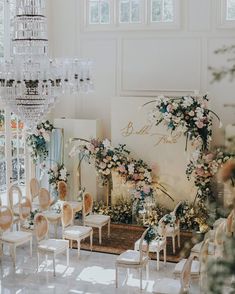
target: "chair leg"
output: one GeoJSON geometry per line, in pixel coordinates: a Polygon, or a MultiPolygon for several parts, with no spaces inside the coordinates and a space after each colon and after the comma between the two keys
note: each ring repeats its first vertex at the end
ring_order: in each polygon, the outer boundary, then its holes
{"type": "Polygon", "coordinates": [[[157,251],[157,269],[159,272],[159,262],[160,256],[159,255],[159,251],[157,251]]]}
{"type": "Polygon", "coordinates": [[[164,265],[166,265],[166,245],[164,248],[164,265]]]}
{"type": "Polygon", "coordinates": [[[92,252],[93,242],[93,233],[91,230],[90,237],[90,249],[92,252]]]}
{"type": "Polygon", "coordinates": [[[109,220],[108,225],[108,237],[110,237],[110,228],[111,220],[109,220]]]}
{"type": "Polygon", "coordinates": [[[17,246],[13,245],[11,247],[11,253],[13,261],[13,265],[15,269],[16,266],[16,247],[17,246]]]}
{"type": "Polygon", "coordinates": [[[32,259],[32,236],[30,239],[30,256],[32,259]]]}
{"type": "Polygon", "coordinates": [[[77,243],[78,255],[78,259],[80,255],[80,244],[81,240],[79,239],[78,238],[77,243]]]}
{"type": "Polygon", "coordinates": [[[55,230],[54,235],[56,240],[57,239],[57,235],[58,235],[57,231],[59,231],[57,229],[58,225],[57,220],[54,225],[54,232],[55,230]]]}
{"type": "Polygon", "coordinates": [[[175,255],[175,237],[176,236],[172,235],[172,240],[173,248],[173,252],[175,255]]]}
{"type": "Polygon", "coordinates": [[[116,288],[118,288],[118,267],[116,265],[116,272],[115,270],[116,278],[116,288]]]}
{"type": "Polygon", "coordinates": [[[39,269],[39,252],[37,252],[37,273],[39,269]]]}
{"type": "Polygon", "coordinates": [[[140,268],[140,288],[142,291],[142,268],[140,268]]]}
{"type": "Polygon", "coordinates": [[[55,267],[55,254],[53,254],[53,266],[54,278],[56,276],[55,267]]]}
{"type": "Polygon", "coordinates": [[[102,242],[102,236],[101,238],[102,234],[102,230],[101,232],[102,228],[103,227],[99,227],[99,244],[103,243],[102,242]]]}
{"type": "Polygon", "coordinates": [[[149,262],[147,262],[146,267],[146,279],[148,282],[149,278],[149,262]]]}
{"type": "Polygon", "coordinates": [[[178,241],[178,246],[180,249],[180,229],[178,232],[178,239],[177,237],[178,241]]]}
{"type": "Polygon", "coordinates": [[[67,248],[66,250],[67,264],[67,268],[69,265],[69,248],[67,248]]]}

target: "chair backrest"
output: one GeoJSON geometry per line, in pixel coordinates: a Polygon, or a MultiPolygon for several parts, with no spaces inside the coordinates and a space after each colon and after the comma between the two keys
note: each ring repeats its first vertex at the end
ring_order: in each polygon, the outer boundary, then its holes
{"type": "Polygon", "coordinates": [[[227,216],[226,227],[226,232],[228,236],[231,236],[234,232],[235,234],[234,230],[235,222],[235,209],[233,209],[230,213],[228,217],[227,216]]]}
{"type": "Polygon", "coordinates": [[[181,204],[182,206],[183,201],[180,201],[180,203],[179,201],[172,212],[175,216],[177,211],[177,210],[180,206],[181,204]]]}
{"type": "Polygon", "coordinates": [[[47,219],[46,216],[41,213],[37,213],[34,218],[34,223],[36,238],[38,242],[42,240],[47,238],[48,234],[49,224],[47,219]]]}
{"type": "Polygon", "coordinates": [[[86,192],[83,196],[83,217],[84,217],[91,213],[92,212],[93,204],[93,198],[91,194],[87,193],[86,192]]]}
{"type": "Polygon", "coordinates": [[[30,187],[31,201],[38,196],[39,196],[40,185],[39,184],[38,180],[36,178],[32,178],[30,181],[30,187]]]}
{"type": "Polygon", "coordinates": [[[209,247],[209,245],[210,239],[205,239],[207,240],[203,241],[199,255],[200,274],[199,278],[200,292],[201,293],[207,293],[207,285],[208,283],[207,278],[208,266],[207,268],[208,263],[209,247]]]}
{"type": "Polygon", "coordinates": [[[65,228],[73,224],[73,209],[71,205],[67,202],[64,202],[62,206],[62,217],[61,215],[62,228],[65,228]]]}
{"type": "Polygon", "coordinates": [[[32,209],[32,207],[30,199],[26,197],[23,197],[19,206],[20,208],[20,219],[23,220],[27,219],[30,215],[30,213],[32,209]]]}
{"type": "Polygon", "coordinates": [[[67,183],[64,181],[59,181],[57,185],[58,195],[59,199],[63,201],[67,198],[68,190],[67,183]]]}
{"type": "Polygon", "coordinates": [[[0,232],[3,232],[11,228],[13,221],[13,214],[10,208],[6,206],[0,206],[0,232]]]}
{"type": "Polygon", "coordinates": [[[183,268],[180,279],[181,286],[181,290],[180,293],[188,293],[190,285],[191,279],[191,269],[193,258],[191,255],[187,260],[183,268]]]}
{"type": "Polygon", "coordinates": [[[51,203],[50,200],[50,194],[48,190],[44,188],[40,188],[39,192],[39,196],[38,196],[40,208],[42,210],[47,210],[49,207],[51,203]]]}
{"type": "Polygon", "coordinates": [[[226,227],[227,223],[225,219],[217,228],[215,232],[215,244],[219,246],[223,245],[226,235],[226,227]]]}
{"type": "Polygon", "coordinates": [[[158,229],[157,231],[160,236],[164,238],[166,238],[166,226],[163,220],[163,218],[161,218],[158,223],[158,229]]]}
{"type": "Polygon", "coordinates": [[[140,258],[139,262],[141,263],[143,259],[146,255],[147,253],[148,255],[148,250],[149,246],[147,243],[146,246],[143,246],[143,243],[146,235],[149,229],[148,227],[143,233],[140,239],[139,246],[140,258]]]}
{"type": "Polygon", "coordinates": [[[9,205],[12,210],[14,208],[12,207],[19,205],[21,201],[22,197],[22,192],[20,188],[15,184],[11,185],[11,186],[8,191],[8,195],[9,205]],[[15,197],[15,193],[13,192],[16,192],[17,196],[18,197],[15,197]]]}

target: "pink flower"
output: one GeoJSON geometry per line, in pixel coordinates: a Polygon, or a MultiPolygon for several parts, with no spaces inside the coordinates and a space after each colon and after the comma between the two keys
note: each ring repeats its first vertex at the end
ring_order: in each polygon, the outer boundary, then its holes
{"type": "Polygon", "coordinates": [[[135,173],[133,176],[133,178],[135,181],[139,179],[139,175],[135,173]]]}
{"type": "Polygon", "coordinates": [[[205,174],[204,169],[202,168],[196,168],[195,173],[199,176],[204,176],[205,174]]]}
{"type": "Polygon", "coordinates": [[[140,192],[135,192],[135,198],[138,199],[142,196],[141,195],[140,192]]]}
{"type": "Polygon", "coordinates": [[[210,153],[206,155],[205,156],[205,161],[208,163],[212,161],[214,157],[215,156],[211,153],[210,153]]]}
{"type": "Polygon", "coordinates": [[[204,127],[204,123],[200,120],[197,120],[199,121],[195,121],[197,122],[195,123],[198,128],[200,129],[204,127]]]}
{"type": "Polygon", "coordinates": [[[121,173],[125,173],[126,171],[125,166],[124,165],[120,165],[122,166],[118,166],[120,167],[118,168],[121,173]]]}
{"type": "Polygon", "coordinates": [[[168,112],[172,112],[173,108],[173,105],[172,104],[168,104],[167,109],[168,112]]]}
{"type": "Polygon", "coordinates": [[[144,186],[143,188],[143,192],[146,194],[150,193],[150,187],[148,186],[144,186]]]}

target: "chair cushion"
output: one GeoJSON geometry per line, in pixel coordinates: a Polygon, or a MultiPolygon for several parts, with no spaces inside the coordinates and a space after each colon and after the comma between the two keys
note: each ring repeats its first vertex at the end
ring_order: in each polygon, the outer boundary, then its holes
{"type": "Polygon", "coordinates": [[[54,252],[64,250],[69,247],[69,241],[67,240],[51,239],[47,239],[49,240],[44,240],[40,241],[38,245],[38,249],[43,250],[50,252],[54,252]]]}
{"type": "MultiPolygon", "coordinates": [[[[149,245],[149,252],[157,252],[165,246],[166,242],[166,240],[164,239],[160,241],[155,240],[151,241],[149,245]]],[[[137,252],[139,249],[139,247],[140,239],[135,242],[134,250],[135,249],[137,252]]],[[[144,239],[143,245],[146,246],[147,244],[147,243],[144,239]]]]}
{"type": "MultiPolygon", "coordinates": [[[[191,268],[191,275],[194,276],[199,276],[200,266],[200,265],[199,261],[195,260],[193,260],[191,268]]],[[[184,266],[187,260],[188,259],[182,259],[181,261],[177,263],[174,270],[174,274],[181,274],[184,266]]]]}
{"type": "Polygon", "coordinates": [[[181,289],[181,285],[179,280],[172,279],[168,278],[165,278],[161,279],[155,280],[155,283],[153,287],[152,293],[159,294],[179,294],[181,289]]]}
{"type": "Polygon", "coordinates": [[[28,232],[19,231],[15,231],[13,232],[4,232],[2,236],[1,237],[2,240],[6,242],[13,243],[23,242],[25,240],[27,241],[31,236],[32,238],[32,233],[28,232]]]}
{"type": "Polygon", "coordinates": [[[80,226],[70,226],[72,227],[65,228],[63,233],[64,237],[70,239],[75,240],[80,238],[85,235],[89,234],[92,230],[92,227],[80,226]]]}
{"type": "MultiPolygon", "coordinates": [[[[138,251],[132,250],[128,250],[119,255],[117,259],[117,263],[126,264],[140,264],[140,252],[138,251]]],[[[144,259],[145,260],[149,257],[145,256],[144,259]]]]}
{"type": "MultiPolygon", "coordinates": [[[[195,244],[191,250],[191,254],[196,253],[195,255],[198,255],[200,252],[203,242],[202,240],[202,242],[195,244]]],[[[214,255],[215,251],[215,248],[214,243],[210,242],[209,245],[208,250],[208,254],[210,255],[214,255]]]]}
{"type": "Polygon", "coordinates": [[[61,214],[55,213],[57,212],[49,211],[44,211],[43,214],[47,217],[48,221],[55,221],[60,219],[61,218],[61,214]]]}
{"type": "Polygon", "coordinates": [[[85,222],[87,225],[91,224],[90,226],[92,226],[92,224],[96,225],[104,225],[110,220],[110,216],[95,214],[93,215],[89,215],[85,217],[85,222]]]}

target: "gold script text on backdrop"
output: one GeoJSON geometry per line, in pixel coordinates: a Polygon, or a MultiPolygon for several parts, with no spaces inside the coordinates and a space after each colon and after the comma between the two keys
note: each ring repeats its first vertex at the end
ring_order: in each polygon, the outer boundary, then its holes
{"type": "Polygon", "coordinates": [[[162,143],[163,144],[172,144],[177,143],[179,138],[182,136],[183,132],[176,132],[173,134],[166,134],[158,133],[153,131],[154,125],[155,124],[148,124],[141,126],[143,127],[137,128],[135,127],[133,122],[131,121],[129,121],[127,125],[123,128],[121,129],[121,133],[123,137],[129,137],[134,135],[147,136],[156,137],[156,141],[154,145],[155,146],[156,146],[162,143]]]}

